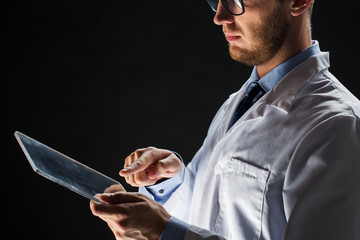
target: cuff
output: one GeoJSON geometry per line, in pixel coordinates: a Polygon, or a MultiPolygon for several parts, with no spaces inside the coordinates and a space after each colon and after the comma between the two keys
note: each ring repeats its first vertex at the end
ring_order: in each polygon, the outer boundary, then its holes
{"type": "Polygon", "coordinates": [[[186,223],[175,217],[171,216],[164,229],[160,238],[160,240],[184,240],[186,233],[190,225],[187,223],[186,223]]]}
{"type": "Polygon", "coordinates": [[[183,167],[180,173],[175,176],[171,178],[161,182],[155,185],[145,187],[141,187],[139,188],[139,192],[144,194],[161,204],[163,204],[168,200],[171,195],[182,183],[184,179],[185,173],[185,166],[183,163],[183,167]]]}

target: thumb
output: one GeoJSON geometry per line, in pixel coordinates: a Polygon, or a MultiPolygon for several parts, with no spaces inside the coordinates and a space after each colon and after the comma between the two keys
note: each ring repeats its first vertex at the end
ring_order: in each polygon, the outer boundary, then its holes
{"type": "Polygon", "coordinates": [[[143,201],[143,197],[140,195],[136,193],[124,192],[118,192],[114,193],[106,193],[100,194],[100,199],[105,202],[109,204],[110,204],[131,203],[143,201]]]}

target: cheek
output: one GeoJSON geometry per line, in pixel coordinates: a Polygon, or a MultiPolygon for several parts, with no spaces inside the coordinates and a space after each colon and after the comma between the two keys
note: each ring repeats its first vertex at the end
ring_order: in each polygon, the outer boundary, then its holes
{"type": "Polygon", "coordinates": [[[263,18],[258,13],[254,12],[250,12],[250,9],[249,11],[244,14],[245,15],[240,16],[236,19],[236,23],[239,28],[241,33],[242,33],[244,40],[250,43],[255,41],[257,37],[259,30],[263,25],[263,18]]]}

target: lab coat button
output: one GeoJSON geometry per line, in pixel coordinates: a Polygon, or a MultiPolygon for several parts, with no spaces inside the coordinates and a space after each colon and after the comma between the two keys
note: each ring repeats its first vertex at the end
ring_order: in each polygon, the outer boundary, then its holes
{"type": "Polygon", "coordinates": [[[164,189],[160,189],[159,192],[161,194],[165,193],[164,192],[164,189]]]}
{"type": "Polygon", "coordinates": [[[222,165],[219,163],[217,163],[214,168],[214,173],[217,175],[221,173],[222,169],[222,165]]]}

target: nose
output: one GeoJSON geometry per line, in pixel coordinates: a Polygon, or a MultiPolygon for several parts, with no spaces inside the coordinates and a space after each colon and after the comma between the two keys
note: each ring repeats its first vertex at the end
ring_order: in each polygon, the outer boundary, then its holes
{"type": "Polygon", "coordinates": [[[224,7],[221,1],[222,0],[219,0],[219,1],[216,13],[214,17],[214,23],[217,25],[221,25],[230,24],[234,22],[234,16],[227,11],[224,7]]]}

